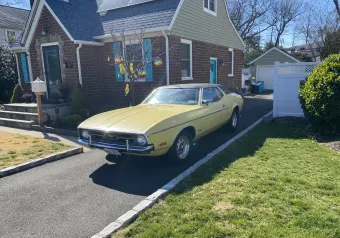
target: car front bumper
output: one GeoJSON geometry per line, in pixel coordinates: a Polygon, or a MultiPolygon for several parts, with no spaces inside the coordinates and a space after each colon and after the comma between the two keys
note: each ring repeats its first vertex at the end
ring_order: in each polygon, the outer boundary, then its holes
{"type": "Polygon", "coordinates": [[[122,153],[144,154],[147,154],[152,152],[153,150],[154,152],[154,145],[138,146],[128,145],[114,144],[110,144],[99,142],[94,142],[90,140],[86,140],[79,138],[78,137],[78,142],[87,146],[92,147],[104,149],[113,149],[118,151],[122,153]]]}

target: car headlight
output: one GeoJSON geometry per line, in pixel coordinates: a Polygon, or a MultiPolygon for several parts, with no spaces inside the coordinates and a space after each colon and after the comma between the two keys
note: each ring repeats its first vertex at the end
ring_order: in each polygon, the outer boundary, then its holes
{"type": "Polygon", "coordinates": [[[143,135],[138,135],[137,138],[137,143],[140,145],[146,145],[147,141],[146,137],[143,135]]]}
{"type": "Polygon", "coordinates": [[[82,138],[87,140],[88,138],[89,140],[90,134],[89,136],[89,131],[87,130],[82,130],[81,132],[81,136],[82,138]]]}

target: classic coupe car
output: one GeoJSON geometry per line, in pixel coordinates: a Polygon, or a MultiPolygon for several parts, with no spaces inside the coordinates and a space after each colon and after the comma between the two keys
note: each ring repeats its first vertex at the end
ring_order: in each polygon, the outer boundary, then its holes
{"type": "Polygon", "coordinates": [[[228,123],[231,128],[236,128],[238,123],[239,114],[243,108],[243,98],[239,95],[228,91],[220,85],[202,84],[186,84],[184,85],[175,85],[160,87],[154,90],[140,105],[107,112],[92,117],[80,124],[78,128],[79,134],[79,142],[94,147],[103,149],[109,154],[117,155],[126,154],[130,154],[148,156],[160,156],[168,153],[170,158],[177,161],[181,161],[187,159],[193,143],[195,141],[228,123]]]}

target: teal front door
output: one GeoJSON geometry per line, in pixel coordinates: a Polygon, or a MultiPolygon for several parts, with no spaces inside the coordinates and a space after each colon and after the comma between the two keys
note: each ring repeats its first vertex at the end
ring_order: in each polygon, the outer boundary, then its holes
{"type": "Polygon", "coordinates": [[[210,59],[210,83],[212,84],[216,84],[217,82],[217,60],[215,59],[210,59]]]}

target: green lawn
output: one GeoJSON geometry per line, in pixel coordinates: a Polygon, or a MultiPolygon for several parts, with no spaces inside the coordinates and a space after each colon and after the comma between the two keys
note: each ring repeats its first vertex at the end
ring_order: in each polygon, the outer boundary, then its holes
{"type": "Polygon", "coordinates": [[[141,215],[133,224],[112,236],[114,237],[261,237],[340,237],[340,154],[313,141],[308,136],[299,126],[293,126],[287,123],[262,124],[207,164],[203,166],[178,186],[161,202],[141,215]]]}

